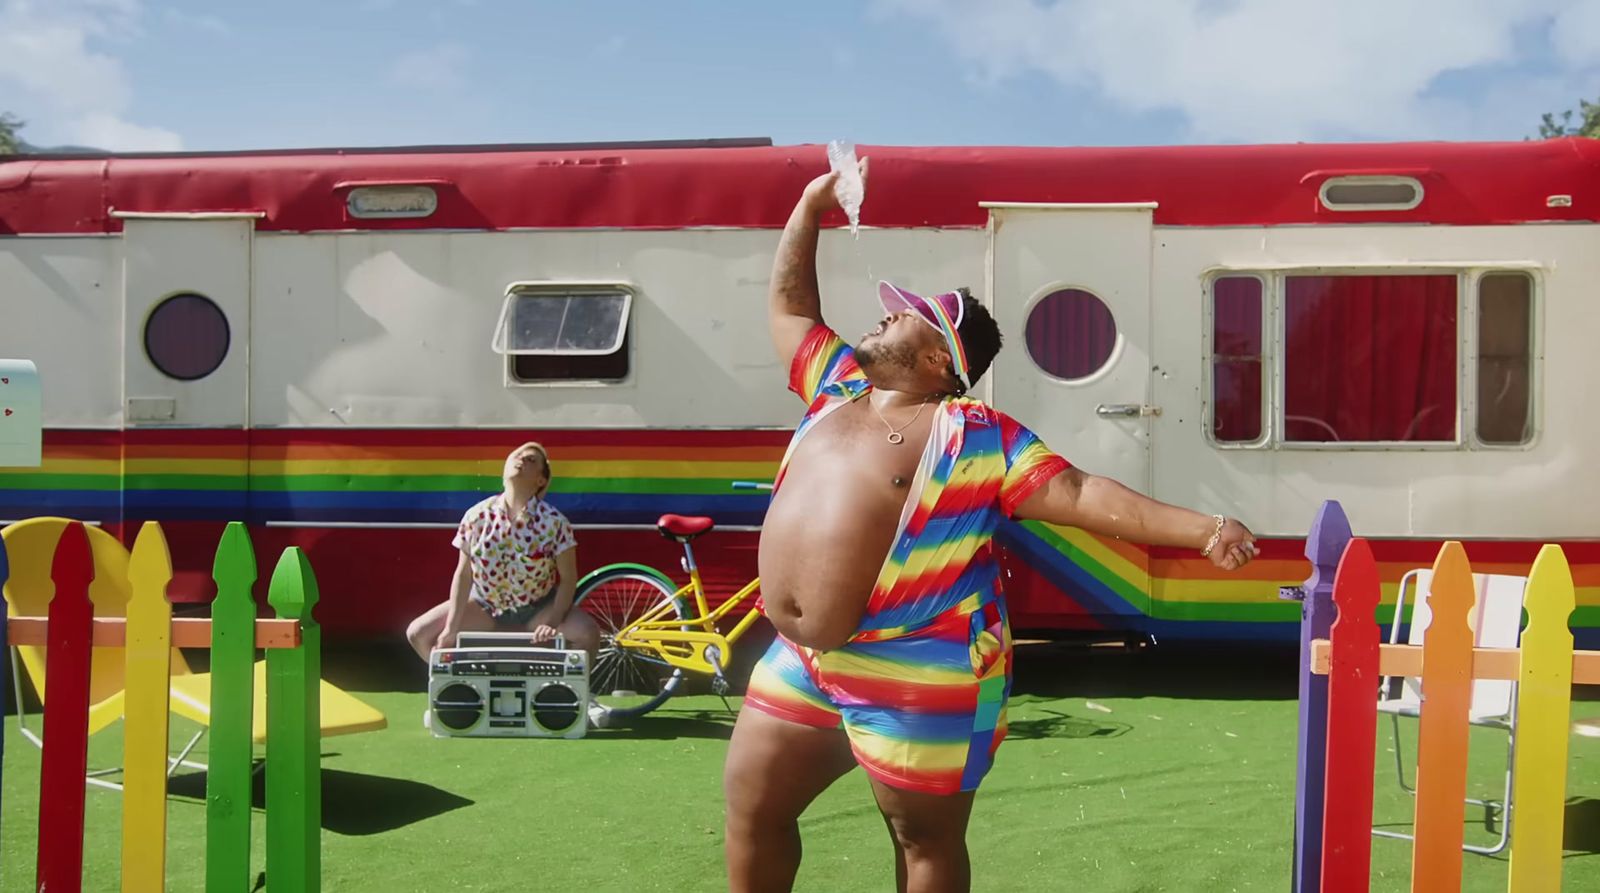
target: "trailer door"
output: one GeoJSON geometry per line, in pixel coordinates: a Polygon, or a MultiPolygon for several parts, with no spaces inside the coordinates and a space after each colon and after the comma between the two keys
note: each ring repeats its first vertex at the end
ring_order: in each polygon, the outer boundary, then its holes
{"type": "MultiPolygon", "coordinates": [[[[196,215],[124,215],[124,313],[122,515],[129,538],[139,521],[161,520],[175,555],[211,555],[224,521],[249,521],[249,357],[251,306],[251,264],[254,215],[204,214],[196,215]]],[[[177,560],[171,592],[176,600],[189,600],[209,591],[209,561],[189,567],[177,560]]]]}
{"type": "Polygon", "coordinates": [[[990,205],[991,307],[1007,341],[990,375],[992,403],[1036,432],[1055,451],[1089,472],[1110,476],[1147,495],[1150,488],[1150,419],[1158,410],[1150,405],[1150,265],[1153,204],[1107,205],[990,205]]]}
{"type": "Polygon", "coordinates": [[[228,215],[220,218],[129,216],[124,223],[124,409],[128,428],[175,426],[216,429],[241,429],[248,426],[248,357],[250,310],[250,263],[254,218],[228,215]]]}

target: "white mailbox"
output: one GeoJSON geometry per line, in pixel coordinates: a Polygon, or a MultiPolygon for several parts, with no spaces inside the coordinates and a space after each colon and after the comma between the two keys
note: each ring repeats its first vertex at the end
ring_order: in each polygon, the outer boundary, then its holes
{"type": "Polygon", "coordinates": [[[37,467],[42,463],[42,424],[40,383],[35,365],[29,360],[0,359],[0,467],[37,467]]]}

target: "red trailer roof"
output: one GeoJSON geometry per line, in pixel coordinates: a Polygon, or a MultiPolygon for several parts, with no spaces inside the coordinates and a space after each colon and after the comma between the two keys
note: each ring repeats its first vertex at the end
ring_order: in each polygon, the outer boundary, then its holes
{"type": "MultiPolygon", "coordinates": [[[[804,183],[828,165],[821,145],[769,146],[756,139],[653,144],[426,148],[84,156],[18,156],[0,161],[0,234],[101,233],[120,230],[119,212],[261,211],[261,230],[298,231],[417,229],[782,227],[804,183]],[[425,219],[351,219],[345,207],[346,192],[359,184],[425,183],[437,190],[438,209],[425,219]]],[[[1151,148],[857,147],[873,160],[862,224],[880,227],[971,227],[985,224],[981,201],[1087,203],[1153,201],[1157,225],[1207,226],[1401,222],[1460,225],[1600,220],[1600,140],[1566,139],[1505,143],[1442,143],[1155,147],[1151,148]],[[1406,211],[1330,212],[1318,203],[1318,188],[1331,175],[1386,174],[1416,177],[1426,190],[1420,206],[1406,211]]]]}

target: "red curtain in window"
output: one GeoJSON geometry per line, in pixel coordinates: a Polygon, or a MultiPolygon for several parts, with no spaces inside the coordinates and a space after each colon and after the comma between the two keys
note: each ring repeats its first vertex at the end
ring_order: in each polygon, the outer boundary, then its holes
{"type": "Polygon", "coordinates": [[[1285,299],[1285,438],[1290,441],[1447,441],[1455,439],[1457,398],[1457,279],[1450,275],[1411,276],[1298,276],[1287,279],[1285,299]]]}
{"type": "Polygon", "coordinates": [[[1115,343],[1116,327],[1109,308],[1094,295],[1078,289],[1068,289],[1050,294],[1040,301],[1029,314],[1025,332],[1028,352],[1036,364],[1047,373],[1063,379],[1083,378],[1099,370],[1110,356],[1115,343]]]}
{"type": "Polygon", "coordinates": [[[1262,430],[1263,365],[1262,280],[1252,277],[1225,277],[1213,283],[1213,313],[1212,380],[1213,402],[1212,423],[1213,437],[1220,442],[1250,442],[1259,438],[1262,430]]]}

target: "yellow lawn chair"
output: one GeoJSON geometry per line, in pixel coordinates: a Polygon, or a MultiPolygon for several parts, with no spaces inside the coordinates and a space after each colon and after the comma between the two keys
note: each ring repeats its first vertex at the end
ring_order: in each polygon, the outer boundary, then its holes
{"type": "MultiPolygon", "coordinates": [[[[69,518],[40,517],[21,521],[0,529],[9,557],[10,575],[3,588],[9,616],[46,616],[54,585],[50,577],[56,546],[69,518]]],[[[95,617],[123,617],[131,594],[128,581],[129,554],[119,541],[98,527],[86,526],[95,571],[89,592],[95,617]]],[[[181,765],[202,770],[207,766],[185,759],[206,733],[210,717],[210,674],[192,672],[179,648],[172,649],[169,710],[202,726],[175,757],[169,757],[169,776],[181,765]]],[[[89,734],[96,733],[123,716],[124,702],[124,649],[120,647],[94,647],[91,655],[89,734]]],[[[324,680],[320,681],[321,733],[323,737],[383,729],[388,724],[383,713],[324,680]]],[[[18,661],[25,668],[42,704],[46,698],[46,649],[41,646],[15,646],[11,650],[19,729],[34,744],[42,747],[42,738],[26,725],[18,661]]],[[[265,742],[265,661],[255,662],[252,734],[255,743],[265,742]]],[[[89,771],[88,783],[119,790],[121,785],[101,778],[122,770],[106,769],[89,771]]]]}

